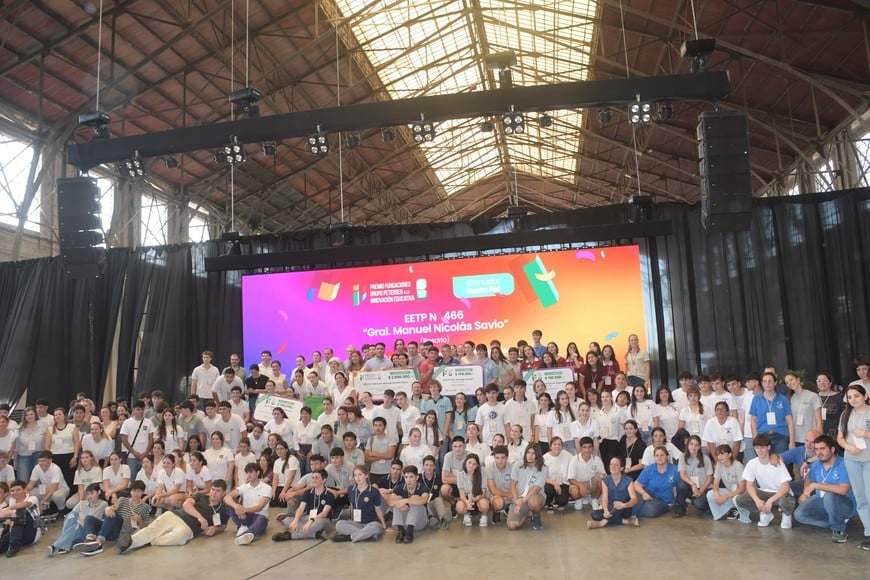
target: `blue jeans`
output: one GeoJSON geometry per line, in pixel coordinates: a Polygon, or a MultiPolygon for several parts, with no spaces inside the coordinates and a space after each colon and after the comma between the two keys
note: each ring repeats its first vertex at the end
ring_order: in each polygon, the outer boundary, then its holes
{"type": "Polygon", "coordinates": [[[263,536],[268,525],[268,518],[260,514],[248,513],[241,516],[238,515],[233,508],[227,507],[228,514],[238,527],[247,526],[249,532],[253,533],[255,537],[263,536]]]}
{"type": "Polygon", "coordinates": [[[29,481],[34,467],[37,465],[38,453],[34,453],[29,455],[17,455],[15,459],[15,470],[18,478],[22,481],[27,482],[29,481]]]}
{"type": "Polygon", "coordinates": [[[101,538],[105,541],[117,541],[124,523],[122,516],[116,515],[112,517],[105,517],[102,521],[92,516],[86,516],[84,528],[86,534],[93,534],[101,538]]]}
{"type": "Polygon", "coordinates": [[[736,508],[738,512],[741,523],[750,523],[750,515],[749,511],[739,507],[736,503],[736,497],[726,501],[721,505],[717,504],[713,490],[709,490],[706,494],[707,503],[714,521],[720,519],[726,515],[732,508],[736,508]]]}
{"type": "Polygon", "coordinates": [[[748,461],[757,457],[753,445],[753,437],[744,437],[744,441],[743,445],[741,449],[744,456],[744,460],[743,462],[744,466],[748,461]]]}
{"type": "Polygon", "coordinates": [[[75,543],[81,542],[85,537],[86,533],[84,527],[78,525],[78,518],[77,514],[71,512],[65,516],[63,526],[59,536],[52,545],[58,548],[69,551],[75,543]]]}
{"type": "Polygon", "coordinates": [[[789,440],[788,435],[784,435],[776,432],[767,434],[772,443],[770,451],[772,453],[781,454],[789,450],[789,440]]]}
{"type": "Polygon", "coordinates": [[[828,492],[822,498],[817,493],[798,506],[794,513],[795,519],[802,524],[820,527],[828,527],[835,532],[841,532],[845,531],[847,521],[853,511],[852,501],[846,496],[828,492]]]}
{"type": "Polygon", "coordinates": [[[629,387],[632,388],[636,386],[645,386],[645,378],[633,375],[626,376],[627,382],[629,387]]]}
{"type": "Polygon", "coordinates": [[[681,513],[686,513],[685,500],[689,499],[695,508],[700,511],[705,511],[709,508],[706,494],[703,494],[698,497],[692,497],[692,487],[684,481],[680,480],[677,485],[677,494],[675,502],[675,509],[681,513]]]}
{"type": "Polygon", "coordinates": [[[645,501],[641,494],[637,494],[637,505],[633,508],[632,515],[637,517],[648,518],[652,518],[660,516],[668,512],[670,506],[662,500],[654,497],[650,501],[645,501]]]}
{"type": "Polygon", "coordinates": [[[858,462],[851,458],[849,453],[846,453],[844,460],[848,475],[857,504],[857,508],[858,514],[864,527],[864,533],[865,537],[870,537],[870,462],[858,462]]]}
{"type": "MultiPolygon", "coordinates": [[[[615,509],[611,510],[612,517],[607,521],[612,525],[621,525],[624,519],[632,517],[632,508],[625,508],[621,509],[615,509]]],[[[603,509],[601,510],[593,510],[591,514],[591,519],[594,521],[601,521],[605,519],[603,509]]]]}
{"type": "Polygon", "coordinates": [[[131,473],[130,481],[131,483],[135,481],[137,475],[141,468],[141,460],[137,458],[131,454],[129,454],[126,461],[131,473]]]}

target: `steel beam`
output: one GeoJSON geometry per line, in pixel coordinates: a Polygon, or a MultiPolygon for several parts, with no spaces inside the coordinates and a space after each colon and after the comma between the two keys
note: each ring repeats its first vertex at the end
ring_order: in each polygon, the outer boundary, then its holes
{"type": "Polygon", "coordinates": [[[411,124],[423,118],[432,122],[501,114],[512,109],[527,112],[585,108],[609,105],[625,105],[639,99],[646,101],[720,101],[729,93],[730,81],[727,71],[713,71],[693,74],[577,82],[527,87],[518,87],[468,93],[419,97],[392,101],[364,103],[197,126],[140,135],[68,144],[68,162],[83,171],[104,163],[120,162],[131,157],[137,150],[141,157],[147,158],[222,147],[234,137],[244,144],[301,137],[314,133],[319,125],[325,132],[354,131],[411,124]]]}

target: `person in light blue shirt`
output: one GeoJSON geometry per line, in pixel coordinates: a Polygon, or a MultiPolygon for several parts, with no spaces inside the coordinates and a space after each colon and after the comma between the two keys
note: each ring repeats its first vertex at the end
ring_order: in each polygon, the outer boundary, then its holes
{"type": "Polygon", "coordinates": [[[856,502],[849,480],[844,460],[836,454],[836,443],[833,438],[827,435],[819,435],[814,442],[815,452],[817,460],[811,464],[803,493],[798,500],[799,504],[794,513],[794,518],[800,523],[813,526],[830,528],[832,532],[832,542],[843,543],[847,542],[846,523],[856,512],[856,502]]]}
{"type": "Polygon", "coordinates": [[[499,370],[498,366],[495,361],[490,358],[489,359],[487,346],[481,343],[476,346],[477,364],[483,367],[483,386],[498,382],[499,370]]]}
{"type": "Polygon", "coordinates": [[[669,460],[669,454],[665,446],[655,447],[654,456],[655,462],[643,469],[634,484],[638,502],[631,515],[639,517],[657,517],[666,513],[673,504],[676,492],[676,487],[680,477],[678,470],[669,460]]]}
{"type": "MultiPolygon", "coordinates": [[[[806,433],[804,445],[794,447],[778,455],[779,460],[784,463],[791,473],[793,470],[792,466],[797,466],[797,478],[790,483],[793,496],[798,497],[803,493],[804,485],[804,480],[807,476],[812,463],[817,460],[815,452],[814,442],[822,433],[815,430],[811,430],[806,433]]],[[[775,464],[777,463],[777,456],[772,456],[770,461],[775,464]]]]}
{"type": "Polygon", "coordinates": [[[753,398],[750,409],[752,434],[754,438],[759,435],[765,435],[772,441],[772,453],[780,454],[795,446],[795,428],[790,403],[787,397],[776,392],[776,376],[770,372],[766,372],[762,378],[762,393],[753,398]]]}

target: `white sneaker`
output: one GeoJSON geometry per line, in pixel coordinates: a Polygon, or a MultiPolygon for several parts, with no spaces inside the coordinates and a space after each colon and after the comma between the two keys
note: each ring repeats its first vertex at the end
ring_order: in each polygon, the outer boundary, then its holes
{"type": "Polygon", "coordinates": [[[771,513],[760,513],[759,518],[757,525],[759,527],[767,527],[773,520],[775,516],[771,513]]]}
{"type": "Polygon", "coordinates": [[[591,505],[593,510],[599,510],[602,508],[601,504],[600,499],[594,498],[591,501],[591,505]]]}
{"type": "Polygon", "coordinates": [[[235,541],[236,545],[249,545],[253,542],[254,538],[254,533],[247,532],[243,534],[236,537],[235,541]]]}
{"type": "Polygon", "coordinates": [[[472,516],[469,514],[465,514],[463,518],[463,525],[466,526],[472,526],[472,516]]]}
{"type": "Polygon", "coordinates": [[[237,530],[236,538],[237,537],[239,537],[243,535],[248,532],[248,526],[244,525],[241,525],[237,530]]]}
{"type": "Polygon", "coordinates": [[[480,518],[479,523],[479,527],[487,527],[488,525],[488,516],[484,515],[483,514],[480,518]]]}
{"type": "Polygon", "coordinates": [[[791,529],[792,527],[792,516],[783,513],[781,519],[781,523],[780,527],[783,529],[791,529]]]}
{"type": "Polygon", "coordinates": [[[578,511],[582,510],[584,504],[582,499],[579,499],[574,501],[574,509],[578,511]]]}

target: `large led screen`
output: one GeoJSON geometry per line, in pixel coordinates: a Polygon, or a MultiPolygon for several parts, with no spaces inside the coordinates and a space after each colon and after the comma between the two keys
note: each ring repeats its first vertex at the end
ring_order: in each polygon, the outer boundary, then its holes
{"type": "Polygon", "coordinates": [[[310,362],[312,351],[332,347],[338,357],[344,358],[346,346],[385,342],[390,353],[395,339],[457,344],[469,340],[489,344],[491,339],[499,339],[506,348],[521,339],[531,342],[532,329],[543,330],[543,342],[557,342],[563,355],[568,342],[575,341],[584,354],[590,341],[613,344],[619,358],[623,358],[629,334],[638,334],[645,350],[645,323],[638,246],[518,254],[380,266],[244,276],[242,288],[245,362],[259,361],[261,350],[268,350],[288,368],[300,353],[310,362]]]}

